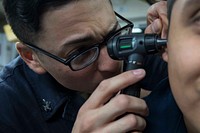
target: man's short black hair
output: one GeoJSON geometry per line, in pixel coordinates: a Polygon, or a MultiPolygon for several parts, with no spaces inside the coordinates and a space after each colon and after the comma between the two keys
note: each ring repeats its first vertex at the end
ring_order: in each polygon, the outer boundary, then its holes
{"type": "Polygon", "coordinates": [[[41,23],[41,19],[45,12],[46,12],[49,10],[55,9],[65,5],[71,2],[76,2],[79,0],[3,0],[3,5],[5,14],[7,21],[10,25],[13,31],[20,41],[25,42],[33,43],[39,39],[39,35],[40,31],[42,31],[41,23]]]}
{"type": "Polygon", "coordinates": [[[32,43],[38,39],[38,33],[42,30],[41,24],[40,26],[41,17],[44,13],[50,9],[56,8],[64,5],[74,0],[3,0],[3,5],[6,18],[16,36],[17,36],[19,40],[27,42],[32,42],[32,43]]]}

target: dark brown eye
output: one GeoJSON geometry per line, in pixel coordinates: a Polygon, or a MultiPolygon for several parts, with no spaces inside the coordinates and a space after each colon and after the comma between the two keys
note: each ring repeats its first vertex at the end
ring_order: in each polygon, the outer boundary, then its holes
{"type": "Polygon", "coordinates": [[[75,55],[77,55],[83,51],[85,50],[83,49],[87,49],[87,46],[79,46],[81,47],[77,47],[73,49],[67,54],[66,58],[71,58],[75,55]]]}
{"type": "Polygon", "coordinates": [[[151,5],[157,2],[162,1],[167,1],[165,0],[145,0],[151,5]]]}
{"type": "Polygon", "coordinates": [[[99,54],[99,49],[98,47],[94,47],[92,48],[91,48],[85,51],[76,57],[71,61],[71,67],[75,70],[77,70],[85,67],[89,65],[94,62],[97,58],[99,54]]]}

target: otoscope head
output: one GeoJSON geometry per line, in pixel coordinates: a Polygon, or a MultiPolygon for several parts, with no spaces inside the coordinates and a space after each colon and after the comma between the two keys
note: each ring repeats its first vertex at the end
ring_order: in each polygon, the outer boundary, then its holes
{"type": "Polygon", "coordinates": [[[130,34],[132,35],[117,36],[109,40],[107,46],[108,53],[111,58],[117,60],[124,60],[128,58],[129,56],[130,55],[135,53],[143,55],[146,55],[158,53],[160,51],[166,46],[167,42],[167,40],[165,39],[161,39],[155,34],[130,34]]]}

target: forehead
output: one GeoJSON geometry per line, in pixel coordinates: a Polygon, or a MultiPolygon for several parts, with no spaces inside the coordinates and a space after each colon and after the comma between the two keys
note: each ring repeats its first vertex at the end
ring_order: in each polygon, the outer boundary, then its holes
{"type": "Polygon", "coordinates": [[[40,41],[42,41],[41,43],[45,42],[49,44],[51,43],[58,44],[67,44],[68,41],[76,39],[78,37],[89,36],[93,38],[97,38],[102,35],[106,35],[109,30],[115,22],[115,16],[111,5],[109,1],[107,0],[78,0],[80,1],[72,2],[59,8],[52,10],[50,10],[44,14],[41,23],[43,29],[40,41]]]}
{"type": "Polygon", "coordinates": [[[113,11],[110,2],[107,0],[77,0],[79,1],[74,0],[74,1],[67,4],[59,8],[53,9],[47,12],[43,15],[42,21],[44,22],[43,25],[44,26],[46,25],[45,21],[49,21],[46,23],[59,21],[61,25],[64,22],[69,24],[67,25],[73,25],[75,21],[76,22],[90,21],[94,21],[97,19],[101,19],[101,21],[102,23],[104,19],[103,18],[107,19],[106,17],[107,15],[105,14],[111,15],[108,13],[113,13],[113,11]],[[52,16],[54,17],[51,17],[52,16]]]}

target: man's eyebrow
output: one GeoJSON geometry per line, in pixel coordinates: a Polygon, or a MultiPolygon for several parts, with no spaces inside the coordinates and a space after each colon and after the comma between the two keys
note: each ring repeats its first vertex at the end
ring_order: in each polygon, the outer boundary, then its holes
{"type": "Polygon", "coordinates": [[[106,36],[108,37],[117,30],[119,26],[119,23],[120,22],[116,21],[112,28],[111,28],[106,36]]]}
{"type": "MultiPolygon", "coordinates": [[[[81,42],[85,42],[89,41],[94,40],[94,37],[88,34],[83,35],[79,34],[81,35],[76,35],[69,37],[71,38],[67,40],[62,46],[64,47],[68,46],[66,47],[71,46],[76,44],[80,44],[81,42]]],[[[105,36],[108,36],[113,33],[117,30],[119,25],[118,21],[117,20],[113,26],[112,26],[108,32],[109,33],[105,36]]]]}

